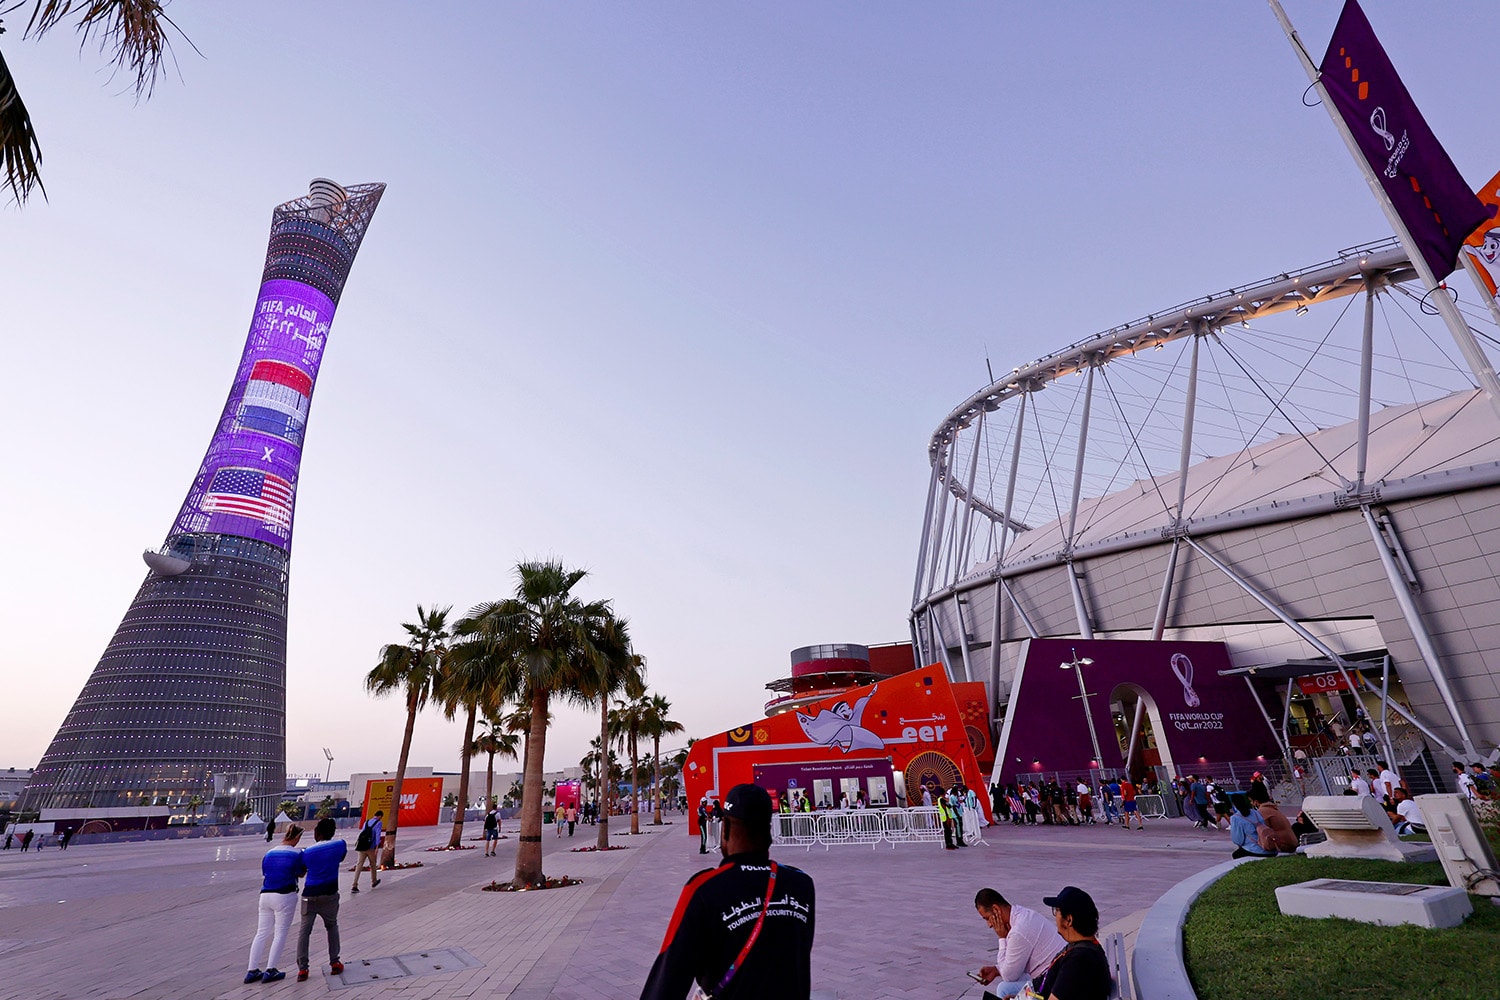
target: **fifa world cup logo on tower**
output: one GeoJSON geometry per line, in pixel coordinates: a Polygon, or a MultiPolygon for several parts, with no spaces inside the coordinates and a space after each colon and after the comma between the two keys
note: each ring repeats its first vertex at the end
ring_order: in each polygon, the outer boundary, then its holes
{"type": "Polygon", "coordinates": [[[1185,703],[1190,708],[1198,708],[1202,702],[1192,685],[1194,669],[1189,657],[1181,653],[1175,653],[1170,660],[1170,667],[1172,671],[1182,685],[1185,703]]]}

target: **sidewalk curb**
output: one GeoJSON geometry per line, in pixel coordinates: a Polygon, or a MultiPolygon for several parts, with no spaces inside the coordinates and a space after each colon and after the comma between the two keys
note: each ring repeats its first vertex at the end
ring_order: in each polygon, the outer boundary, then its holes
{"type": "Polygon", "coordinates": [[[1193,902],[1211,885],[1238,865],[1258,859],[1242,858],[1224,862],[1181,881],[1164,893],[1148,911],[1138,932],[1132,957],[1132,974],[1137,1000],[1198,1000],[1185,968],[1182,929],[1193,902]]]}

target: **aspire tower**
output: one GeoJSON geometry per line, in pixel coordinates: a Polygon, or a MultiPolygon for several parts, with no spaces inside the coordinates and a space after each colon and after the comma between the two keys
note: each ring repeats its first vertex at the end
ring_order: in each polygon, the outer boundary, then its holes
{"type": "Polygon", "coordinates": [[[18,807],[42,811],[42,820],[99,819],[111,826],[160,825],[171,814],[232,803],[283,792],[285,779],[285,657],[289,566],[297,483],[310,403],[330,327],[346,279],[385,186],[378,183],[348,187],[316,178],[308,194],[274,208],[263,278],[240,364],[200,468],[162,547],[142,554],[150,571],[23,793],[18,807]]]}

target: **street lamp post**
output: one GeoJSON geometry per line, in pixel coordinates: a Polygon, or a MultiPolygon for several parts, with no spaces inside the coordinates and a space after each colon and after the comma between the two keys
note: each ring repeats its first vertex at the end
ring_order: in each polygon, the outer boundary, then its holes
{"type": "Polygon", "coordinates": [[[1102,755],[1095,728],[1089,701],[1090,694],[1086,690],[1085,683],[1082,673],[1082,667],[1094,663],[1090,657],[1077,657],[1076,648],[1072,650],[1073,658],[1069,661],[1060,664],[1060,669],[1073,670],[1078,681],[1080,694],[1077,698],[1082,702],[1096,766],[1103,769],[1102,755]]]}

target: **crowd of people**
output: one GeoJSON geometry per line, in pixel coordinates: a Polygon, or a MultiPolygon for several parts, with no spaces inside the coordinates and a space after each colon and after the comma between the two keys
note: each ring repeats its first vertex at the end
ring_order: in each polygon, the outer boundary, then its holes
{"type": "Polygon", "coordinates": [[[1144,829],[1144,818],[1139,810],[1138,795],[1158,793],[1154,778],[1146,778],[1147,784],[1138,787],[1126,777],[1101,780],[1096,787],[1086,781],[1032,780],[992,786],[991,793],[993,810],[997,823],[1008,822],[1014,825],[1048,825],[1067,826],[1117,824],[1123,829],[1144,829]]]}

